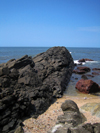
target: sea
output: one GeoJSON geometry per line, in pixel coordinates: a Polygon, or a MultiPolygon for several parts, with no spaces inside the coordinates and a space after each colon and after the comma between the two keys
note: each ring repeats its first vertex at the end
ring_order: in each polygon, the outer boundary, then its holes
{"type": "MultiPolygon", "coordinates": [[[[4,63],[10,60],[11,59],[16,59],[20,58],[25,55],[31,56],[33,57],[40,53],[44,52],[50,48],[51,47],[0,47],[0,64],[3,63],[4,63]]],[[[86,58],[94,60],[92,61],[88,61],[82,64],[84,66],[88,66],[91,70],[91,71],[86,74],[91,74],[93,68],[100,68],[100,48],[89,48],[73,47],[66,47],[69,51],[72,56],[73,59],[76,64],[77,64],[79,59],[86,58]]],[[[80,78],[81,80],[81,76],[83,75],[75,74],[73,73],[72,75],[69,83],[68,86],[67,86],[64,94],[67,96],[84,96],[84,97],[87,95],[79,93],[75,88],[75,85],[80,78]]],[[[89,77],[89,79],[93,80],[95,82],[100,85],[100,75],[97,75],[93,77],[89,77]]],[[[98,93],[96,94],[94,94],[100,97],[100,94],[98,93]]]]}

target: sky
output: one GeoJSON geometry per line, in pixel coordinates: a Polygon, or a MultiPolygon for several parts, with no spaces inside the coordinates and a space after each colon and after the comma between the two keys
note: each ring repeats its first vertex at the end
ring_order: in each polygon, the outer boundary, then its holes
{"type": "Polygon", "coordinates": [[[76,47],[100,47],[100,0],[0,0],[0,47],[32,47],[48,47],[57,46],[76,47]]]}

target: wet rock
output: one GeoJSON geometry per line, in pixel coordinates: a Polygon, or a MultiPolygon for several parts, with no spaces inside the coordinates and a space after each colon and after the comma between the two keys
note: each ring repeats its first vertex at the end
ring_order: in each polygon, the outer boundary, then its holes
{"type": "Polygon", "coordinates": [[[100,68],[93,68],[92,70],[100,71],[100,68]]]}
{"type": "Polygon", "coordinates": [[[85,61],[84,57],[83,59],[78,60],[78,62],[85,62],[85,61]]]}
{"type": "Polygon", "coordinates": [[[95,77],[93,75],[89,74],[85,75],[89,77],[95,77]]]}
{"type": "Polygon", "coordinates": [[[99,85],[95,82],[91,80],[86,80],[82,79],[77,82],[75,88],[76,86],[76,90],[77,88],[80,92],[85,93],[94,93],[100,91],[100,89],[99,85]]]}
{"type": "Polygon", "coordinates": [[[77,67],[77,68],[73,70],[73,73],[79,74],[83,74],[89,72],[90,70],[90,68],[85,66],[80,66],[82,67],[77,67]]]}
{"type": "Polygon", "coordinates": [[[91,73],[94,75],[100,75],[100,73],[94,72],[91,73]]]}
{"type": "Polygon", "coordinates": [[[86,71],[87,72],[91,71],[90,70],[90,68],[85,66],[81,66],[83,67],[77,67],[77,69],[86,71]]]}
{"type": "Polygon", "coordinates": [[[92,61],[94,60],[90,59],[85,58],[86,59],[82,58],[84,59],[81,59],[77,62],[84,62],[88,61],[92,61]]]}
{"type": "Polygon", "coordinates": [[[88,79],[86,75],[82,75],[81,78],[84,79],[88,79]]]}
{"type": "Polygon", "coordinates": [[[95,60],[85,58],[85,61],[93,61],[95,60]]]}

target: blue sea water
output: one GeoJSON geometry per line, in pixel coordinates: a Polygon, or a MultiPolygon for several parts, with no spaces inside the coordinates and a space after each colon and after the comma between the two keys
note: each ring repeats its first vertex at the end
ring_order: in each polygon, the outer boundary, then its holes
{"type": "MultiPolygon", "coordinates": [[[[33,57],[40,53],[44,52],[50,48],[51,47],[0,47],[0,64],[3,63],[4,63],[10,60],[11,59],[16,59],[20,58],[25,55],[28,55],[33,57]]],[[[84,64],[83,65],[90,67],[92,71],[92,68],[100,68],[100,48],[76,48],[72,47],[74,48],[65,47],[68,49],[72,56],[75,62],[77,62],[79,59],[86,58],[94,60],[94,61],[87,62],[84,64]]],[[[66,92],[67,94],[71,95],[75,94],[76,95],[79,93],[76,93],[75,88],[75,84],[81,77],[81,75],[76,74],[75,76],[73,73],[71,80],[73,82],[70,82],[68,88],[66,92]],[[77,80],[75,80],[75,77],[77,77],[77,80]],[[68,91],[71,90],[73,91],[68,91]]],[[[100,75],[98,76],[96,76],[92,78],[89,79],[91,79],[100,85],[100,75]]],[[[90,74],[89,72],[88,74],[90,74]]]]}
{"type": "MultiPolygon", "coordinates": [[[[38,54],[42,52],[44,52],[48,49],[50,48],[48,47],[0,47],[0,64],[6,62],[11,59],[15,58],[16,59],[20,58],[25,55],[28,55],[33,57],[38,54]]],[[[74,60],[78,60],[83,58],[87,58],[92,59],[95,61],[100,61],[100,48],[77,48],[71,47],[73,48],[65,47],[68,49],[72,56],[74,60]]]]}

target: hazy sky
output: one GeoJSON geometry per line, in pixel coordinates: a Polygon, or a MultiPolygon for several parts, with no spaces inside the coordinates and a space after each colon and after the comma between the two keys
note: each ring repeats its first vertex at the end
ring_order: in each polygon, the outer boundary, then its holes
{"type": "Polygon", "coordinates": [[[100,47],[100,0],[0,0],[0,46],[30,46],[32,47],[37,46],[42,46],[46,47],[55,46],[78,47],[100,47]]]}

